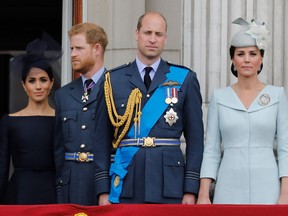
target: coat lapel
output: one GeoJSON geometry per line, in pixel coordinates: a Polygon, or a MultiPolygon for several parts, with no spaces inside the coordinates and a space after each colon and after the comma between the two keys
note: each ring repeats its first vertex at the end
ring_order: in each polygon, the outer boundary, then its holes
{"type": "Polygon", "coordinates": [[[278,97],[279,99],[278,92],[274,90],[273,90],[272,86],[268,85],[258,94],[258,95],[255,99],[251,105],[248,110],[248,112],[252,112],[269,107],[274,104],[279,102],[278,97]],[[264,104],[263,102],[261,103],[260,101],[263,96],[270,98],[264,104]]]}
{"type": "Polygon", "coordinates": [[[71,91],[70,94],[72,98],[73,98],[80,103],[84,105],[87,105],[93,102],[97,99],[98,93],[100,88],[103,87],[104,75],[105,74],[103,74],[90,92],[88,101],[85,103],[83,103],[81,99],[84,93],[83,83],[82,82],[81,77],[76,80],[75,80],[74,84],[70,87],[71,91]]]}
{"type": "Polygon", "coordinates": [[[259,94],[254,100],[248,109],[249,110],[246,109],[241,101],[231,86],[224,88],[220,90],[222,92],[218,95],[222,97],[218,97],[218,104],[229,107],[233,109],[240,110],[247,112],[254,112],[259,110],[264,109],[278,102],[277,96],[275,90],[274,92],[268,84],[259,94]],[[260,98],[264,94],[268,94],[270,99],[269,103],[265,105],[261,105],[259,102],[260,98]]]}
{"type": "MultiPolygon", "coordinates": [[[[149,93],[153,91],[161,84],[166,80],[166,73],[170,72],[169,71],[169,65],[167,65],[161,58],[161,61],[153,79],[150,86],[148,90],[148,94],[149,93]]],[[[128,70],[127,69],[126,76],[130,76],[129,82],[133,85],[138,88],[143,92],[147,92],[145,85],[139,73],[136,61],[133,61],[131,64],[130,70],[128,70]]]]}
{"type": "Polygon", "coordinates": [[[82,81],[80,76],[79,79],[78,77],[70,88],[71,90],[70,94],[72,98],[73,98],[80,103],[82,103],[81,99],[83,94],[84,94],[84,91],[82,81]]]}
{"type": "Polygon", "coordinates": [[[135,59],[131,64],[130,70],[127,70],[126,75],[130,77],[129,80],[130,83],[141,90],[142,92],[146,92],[147,91],[144,83],[139,73],[137,65],[135,59]]]}
{"type": "Polygon", "coordinates": [[[157,70],[150,86],[148,90],[148,94],[149,93],[155,90],[159,85],[163,84],[166,79],[167,79],[166,74],[166,73],[170,73],[170,69],[169,65],[167,65],[161,58],[161,61],[157,70]]]}
{"type": "Polygon", "coordinates": [[[104,73],[97,82],[91,91],[89,96],[89,100],[85,103],[87,105],[94,102],[96,100],[97,100],[98,95],[100,88],[103,88],[104,77],[104,73]]]}

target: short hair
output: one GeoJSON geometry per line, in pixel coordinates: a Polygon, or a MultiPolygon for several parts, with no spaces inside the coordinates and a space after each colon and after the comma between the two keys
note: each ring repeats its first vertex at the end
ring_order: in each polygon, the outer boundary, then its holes
{"type": "Polygon", "coordinates": [[[105,52],[108,42],[108,38],[106,33],[102,27],[93,23],[89,23],[88,22],[84,23],[80,23],[73,26],[68,32],[70,38],[75,35],[77,34],[84,33],[86,40],[87,43],[90,44],[94,45],[94,44],[98,43],[102,46],[103,50],[103,52],[105,52]]]}
{"type": "Polygon", "coordinates": [[[137,25],[137,30],[139,31],[142,26],[142,23],[145,16],[151,14],[158,15],[162,17],[165,23],[165,27],[166,25],[165,29],[167,32],[167,21],[166,19],[161,13],[157,12],[147,12],[145,13],[139,17],[137,25]]]}

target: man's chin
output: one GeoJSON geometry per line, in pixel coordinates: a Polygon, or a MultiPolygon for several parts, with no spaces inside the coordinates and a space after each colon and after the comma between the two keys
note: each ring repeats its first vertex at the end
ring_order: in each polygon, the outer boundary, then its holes
{"type": "Polygon", "coordinates": [[[73,72],[80,73],[82,73],[81,69],[77,69],[73,68],[73,72]]]}
{"type": "Polygon", "coordinates": [[[156,59],[160,56],[156,55],[150,55],[152,54],[148,55],[150,54],[146,55],[147,59],[154,60],[152,59],[156,59]]]}

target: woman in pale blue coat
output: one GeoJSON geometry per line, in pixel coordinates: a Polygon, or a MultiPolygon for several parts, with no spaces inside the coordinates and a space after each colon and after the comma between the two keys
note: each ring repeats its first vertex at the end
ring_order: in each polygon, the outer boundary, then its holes
{"type": "Polygon", "coordinates": [[[242,30],[235,34],[231,40],[230,54],[232,61],[231,71],[238,78],[236,83],[226,88],[214,90],[210,101],[208,114],[206,140],[200,176],[201,177],[198,204],[207,204],[211,203],[209,196],[211,184],[215,180],[215,187],[213,203],[224,204],[278,204],[288,203],[288,102],[284,88],[265,84],[259,80],[258,75],[262,71],[264,53],[267,37],[269,33],[264,24],[254,20],[250,23],[239,17],[233,23],[242,25],[242,30]],[[277,144],[277,161],[273,151],[274,142],[277,144]]]}

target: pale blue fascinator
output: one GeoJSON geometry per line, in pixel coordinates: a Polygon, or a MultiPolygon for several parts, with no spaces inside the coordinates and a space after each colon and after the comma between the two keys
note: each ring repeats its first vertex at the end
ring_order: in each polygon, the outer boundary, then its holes
{"type": "Polygon", "coordinates": [[[264,22],[260,22],[254,19],[251,20],[251,23],[247,22],[247,21],[240,17],[241,18],[238,18],[231,23],[235,24],[242,25],[242,29],[236,33],[235,33],[231,39],[231,46],[238,47],[242,47],[257,46],[259,50],[265,50],[267,47],[268,39],[270,32],[267,30],[266,25],[264,22]]]}

